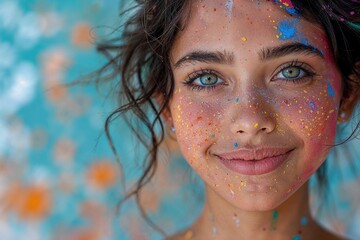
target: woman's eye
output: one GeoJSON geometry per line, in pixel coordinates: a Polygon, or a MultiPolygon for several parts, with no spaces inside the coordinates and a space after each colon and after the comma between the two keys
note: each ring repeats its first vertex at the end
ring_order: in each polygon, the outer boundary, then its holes
{"type": "Polygon", "coordinates": [[[217,75],[209,73],[210,74],[205,74],[201,76],[194,80],[194,83],[203,86],[211,86],[216,84],[217,82],[218,84],[219,79],[217,75]]]}
{"type": "Polygon", "coordinates": [[[212,73],[210,70],[202,70],[202,71],[191,74],[188,78],[184,83],[189,89],[194,90],[200,91],[204,90],[211,91],[218,87],[220,85],[224,84],[224,82],[216,73],[212,73]]]}
{"type": "Polygon", "coordinates": [[[294,80],[300,79],[311,75],[308,71],[300,67],[296,66],[290,66],[292,67],[287,67],[281,70],[275,77],[275,79],[279,79],[294,80]]]}

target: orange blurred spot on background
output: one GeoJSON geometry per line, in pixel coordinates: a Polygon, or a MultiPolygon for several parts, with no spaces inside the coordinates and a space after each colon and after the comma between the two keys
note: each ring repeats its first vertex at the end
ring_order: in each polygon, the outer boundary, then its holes
{"type": "Polygon", "coordinates": [[[67,52],[63,49],[60,48],[56,49],[52,49],[44,52],[41,57],[41,63],[43,78],[44,79],[43,84],[44,92],[46,97],[52,102],[58,103],[63,101],[63,99],[67,97],[68,93],[68,89],[62,84],[66,75],[67,70],[71,64],[70,58],[67,52]]]}
{"type": "Polygon", "coordinates": [[[98,240],[103,239],[99,233],[96,230],[88,228],[79,228],[77,229],[62,229],[56,233],[56,235],[51,239],[62,240],[98,240]]]}
{"type": "Polygon", "coordinates": [[[104,190],[114,185],[116,182],[119,176],[118,166],[108,160],[99,160],[101,161],[96,161],[91,164],[87,172],[87,176],[90,184],[97,188],[104,189],[104,190]]]}
{"type": "Polygon", "coordinates": [[[80,23],[76,25],[75,25],[72,31],[72,41],[75,45],[79,47],[88,48],[92,46],[92,41],[94,40],[94,36],[93,38],[91,28],[90,24],[86,23],[80,23]]]}
{"type": "Polygon", "coordinates": [[[67,89],[64,85],[55,85],[48,89],[48,95],[47,95],[49,100],[53,102],[58,102],[62,100],[67,97],[68,90],[67,89]]]}
{"type": "Polygon", "coordinates": [[[39,220],[44,218],[50,213],[52,206],[52,199],[50,191],[46,187],[37,185],[21,186],[19,184],[15,184],[10,186],[3,200],[5,204],[7,211],[12,212],[18,217],[23,220],[30,220],[37,219],[39,220]]]}

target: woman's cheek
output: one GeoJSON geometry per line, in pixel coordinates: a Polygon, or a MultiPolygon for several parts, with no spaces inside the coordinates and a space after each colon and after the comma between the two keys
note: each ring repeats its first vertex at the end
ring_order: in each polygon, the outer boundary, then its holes
{"type": "MultiPolygon", "coordinates": [[[[303,142],[303,161],[298,161],[298,167],[305,168],[307,175],[317,169],[325,159],[330,147],[334,142],[336,131],[338,108],[338,101],[336,101],[333,95],[328,91],[327,86],[323,87],[317,90],[316,88],[310,91],[304,91],[302,97],[294,97],[290,99],[284,99],[280,116],[285,121],[287,126],[301,138],[303,142]]],[[[282,132],[286,132],[285,128],[282,132]]]]}
{"type": "Polygon", "coordinates": [[[192,101],[192,98],[180,98],[172,103],[172,112],[177,141],[182,152],[186,160],[194,167],[204,166],[205,161],[208,148],[215,143],[219,133],[218,127],[221,114],[219,105],[213,103],[209,104],[204,102],[192,101]]]}

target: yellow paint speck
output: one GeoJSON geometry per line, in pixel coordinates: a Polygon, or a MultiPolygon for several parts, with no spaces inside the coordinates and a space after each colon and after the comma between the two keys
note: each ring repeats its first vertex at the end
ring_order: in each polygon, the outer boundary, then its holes
{"type": "Polygon", "coordinates": [[[257,124],[256,122],[253,127],[256,128],[259,126],[258,122],[257,124]]]}
{"type": "Polygon", "coordinates": [[[245,41],[246,43],[247,39],[246,37],[242,37],[241,39],[244,43],[245,41]]]}

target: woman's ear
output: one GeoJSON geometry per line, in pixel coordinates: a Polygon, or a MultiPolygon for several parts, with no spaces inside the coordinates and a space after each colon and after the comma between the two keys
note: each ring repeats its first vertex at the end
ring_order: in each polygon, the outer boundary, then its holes
{"type": "Polygon", "coordinates": [[[356,70],[355,68],[356,73],[353,73],[348,76],[349,81],[348,84],[347,92],[343,95],[341,102],[339,114],[339,122],[345,122],[349,120],[350,119],[355,107],[357,104],[359,100],[360,92],[360,61],[355,64],[356,70]]]}

